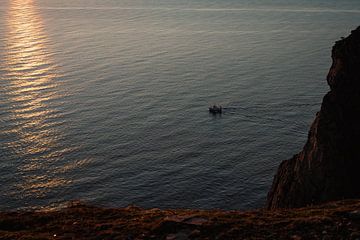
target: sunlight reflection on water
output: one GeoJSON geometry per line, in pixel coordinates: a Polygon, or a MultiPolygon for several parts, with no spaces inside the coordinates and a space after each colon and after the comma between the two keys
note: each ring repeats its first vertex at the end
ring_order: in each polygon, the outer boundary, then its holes
{"type": "Polygon", "coordinates": [[[11,136],[6,144],[17,155],[21,162],[17,167],[17,175],[19,179],[16,185],[16,189],[8,194],[21,198],[32,196],[36,198],[40,198],[53,189],[62,187],[71,183],[73,179],[64,177],[62,173],[69,171],[82,165],[87,161],[59,163],[67,152],[75,151],[76,147],[63,146],[61,142],[62,132],[53,126],[62,123],[58,119],[62,113],[51,106],[50,102],[65,96],[57,91],[60,84],[57,80],[60,75],[57,67],[51,58],[51,54],[47,46],[48,41],[42,20],[36,9],[33,0],[13,0],[10,4],[6,20],[7,31],[6,40],[6,49],[4,74],[5,90],[6,96],[5,100],[9,106],[9,127],[2,133],[7,136],[11,136]]]}

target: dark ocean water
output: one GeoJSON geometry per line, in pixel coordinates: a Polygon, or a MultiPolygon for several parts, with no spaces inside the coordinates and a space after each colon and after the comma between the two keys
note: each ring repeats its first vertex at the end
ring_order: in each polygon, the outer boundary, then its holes
{"type": "Polygon", "coordinates": [[[74,1],[52,0],[1,0],[0,8],[0,210],[31,207],[54,206],[70,200],[78,199],[107,206],[125,206],[132,203],[145,207],[249,209],[262,206],[278,164],[300,151],[306,140],[308,129],[328,88],[325,78],[331,63],[331,48],[335,41],[346,35],[360,23],[360,4],[359,0],[331,1],[299,1],[171,0],[126,1],[118,0],[78,0],[74,1]],[[221,104],[225,110],[222,116],[210,116],[206,108],[213,103],[221,104]]]}

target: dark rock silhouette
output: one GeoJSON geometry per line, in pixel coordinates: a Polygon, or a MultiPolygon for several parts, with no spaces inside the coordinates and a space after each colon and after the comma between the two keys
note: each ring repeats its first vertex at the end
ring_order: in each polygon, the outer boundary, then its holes
{"type": "Polygon", "coordinates": [[[308,134],[308,139],[302,151],[289,160],[283,161],[280,165],[268,195],[267,208],[283,208],[300,207],[332,200],[336,200],[348,198],[360,198],[360,73],[360,26],[347,37],[337,42],[332,50],[332,65],[327,76],[327,81],[331,90],[324,96],[321,109],[317,114],[308,134]]]}

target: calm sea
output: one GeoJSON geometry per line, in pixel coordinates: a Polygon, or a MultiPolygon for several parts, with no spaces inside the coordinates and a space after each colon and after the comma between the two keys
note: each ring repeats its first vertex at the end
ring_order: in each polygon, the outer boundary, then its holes
{"type": "Polygon", "coordinates": [[[279,163],[300,151],[306,140],[308,129],[328,89],[325,78],[331,63],[331,46],[338,40],[360,24],[360,2],[356,0],[315,0],[280,1],[260,0],[0,0],[0,210],[49,206],[56,206],[70,200],[82,200],[95,204],[120,207],[134,204],[145,207],[249,209],[263,206],[269,188],[279,163]],[[225,109],[221,116],[208,115],[208,105],[221,104],[225,109]]]}

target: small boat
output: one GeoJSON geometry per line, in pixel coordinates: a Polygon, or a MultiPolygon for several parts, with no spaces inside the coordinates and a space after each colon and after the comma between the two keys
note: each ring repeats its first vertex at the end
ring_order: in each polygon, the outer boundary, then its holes
{"type": "Polygon", "coordinates": [[[221,114],[222,112],[222,108],[220,105],[219,107],[215,105],[211,107],[209,107],[209,112],[213,114],[221,114]]]}

